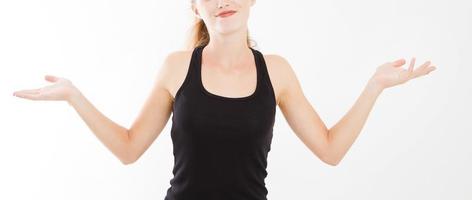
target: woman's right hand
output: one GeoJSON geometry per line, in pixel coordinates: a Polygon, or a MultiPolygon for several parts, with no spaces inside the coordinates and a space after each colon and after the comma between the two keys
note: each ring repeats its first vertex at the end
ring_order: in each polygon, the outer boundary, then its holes
{"type": "Polygon", "coordinates": [[[46,75],[44,79],[55,84],[50,85],[40,88],[15,91],[13,94],[15,96],[32,100],[60,100],[69,101],[72,96],[78,92],[78,89],[73,85],[71,81],[65,78],[50,75],[46,75]]]}

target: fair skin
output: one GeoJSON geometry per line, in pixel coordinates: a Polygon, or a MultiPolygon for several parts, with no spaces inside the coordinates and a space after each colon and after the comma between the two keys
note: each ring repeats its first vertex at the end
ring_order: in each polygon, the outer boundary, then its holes
{"type": "MultiPolygon", "coordinates": [[[[277,105],[291,128],[298,138],[310,149],[312,153],[325,163],[335,166],[340,162],[360,133],[377,98],[385,89],[405,83],[411,80],[425,75],[436,69],[429,60],[415,68],[415,58],[411,59],[407,69],[401,68],[406,63],[405,59],[388,62],[378,66],[352,107],[335,125],[328,129],[304,94],[292,66],[280,55],[272,54],[264,56],[276,98],[277,105]]],[[[32,100],[50,100],[67,101],[76,111],[101,142],[124,164],[130,164],[139,159],[161,132],[170,118],[175,95],[177,91],[183,82],[188,69],[191,51],[177,51],[169,54],[156,74],[153,87],[139,114],[130,128],[126,128],[112,121],[94,107],[71,81],[65,78],[48,75],[44,78],[52,84],[42,88],[16,91],[15,96],[32,100]]],[[[251,52],[246,43],[247,33],[247,22],[250,9],[256,0],[195,0],[192,4],[192,9],[196,16],[204,20],[210,35],[211,40],[202,53],[202,81],[205,88],[212,93],[222,96],[231,97],[249,96],[255,89],[256,81],[254,61],[251,52]],[[238,11],[233,15],[225,18],[215,16],[218,12],[229,9],[238,11]]]]}

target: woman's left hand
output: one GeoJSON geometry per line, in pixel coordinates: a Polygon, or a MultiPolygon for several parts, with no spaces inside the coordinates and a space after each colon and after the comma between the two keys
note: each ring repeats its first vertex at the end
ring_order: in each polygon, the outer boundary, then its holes
{"type": "Polygon", "coordinates": [[[432,65],[430,61],[427,61],[416,69],[414,69],[415,62],[415,58],[412,58],[408,69],[401,68],[405,63],[405,59],[399,59],[395,61],[386,63],[377,67],[375,74],[372,76],[371,81],[383,89],[397,85],[405,83],[410,80],[428,74],[432,71],[436,69],[436,67],[432,65]]]}

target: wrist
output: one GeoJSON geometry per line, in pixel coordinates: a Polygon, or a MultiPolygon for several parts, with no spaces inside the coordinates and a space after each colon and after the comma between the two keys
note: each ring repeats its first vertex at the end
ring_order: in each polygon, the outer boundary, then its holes
{"type": "Polygon", "coordinates": [[[76,104],[80,99],[82,95],[80,91],[77,88],[73,87],[72,88],[67,96],[66,101],[67,101],[69,105],[73,106],[76,105],[76,104]]]}
{"type": "Polygon", "coordinates": [[[380,84],[375,81],[376,80],[370,79],[367,84],[366,87],[366,89],[376,94],[380,94],[385,88],[380,84]]]}

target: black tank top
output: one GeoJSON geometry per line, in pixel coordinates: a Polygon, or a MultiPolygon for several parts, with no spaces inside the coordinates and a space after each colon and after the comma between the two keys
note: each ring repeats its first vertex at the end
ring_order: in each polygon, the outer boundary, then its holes
{"type": "Polygon", "coordinates": [[[251,95],[242,97],[227,97],[214,94],[205,89],[201,80],[201,69],[202,51],[205,46],[198,46],[194,48],[186,76],[182,84],[176,93],[173,108],[171,135],[173,145],[174,165],[172,172],[174,176],[171,181],[164,200],[266,200],[268,192],[265,185],[267,157],[271,147],[276,110],[276,102],[274,92],[263,56],[258,50],[250,48],[254,56],[257,73],[257,85],[255,91],[251,95]]]}

